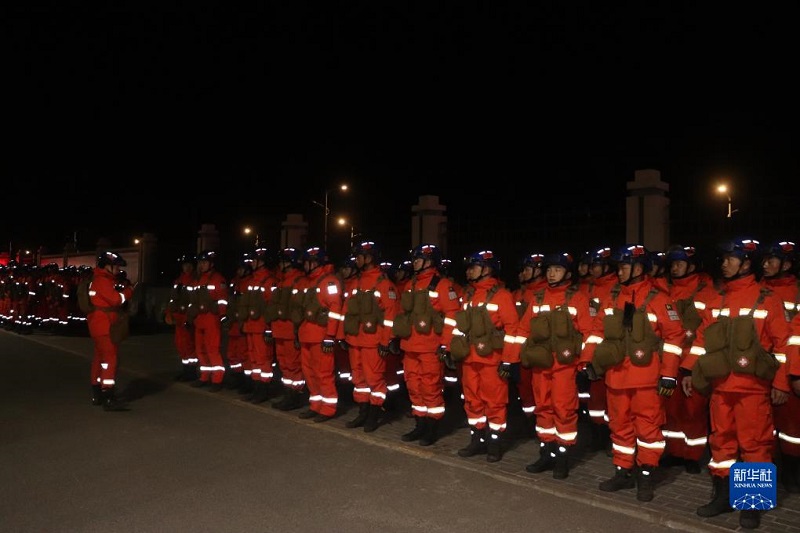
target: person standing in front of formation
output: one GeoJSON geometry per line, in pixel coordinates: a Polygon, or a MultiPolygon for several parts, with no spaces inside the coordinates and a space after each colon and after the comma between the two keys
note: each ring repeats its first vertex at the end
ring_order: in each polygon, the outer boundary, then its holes
{"type": "Polygon", "coordinates": [[[456,325],[450,345],[450,357],[462,366],[461,376],[467,417],[470,428],[470,443],[458,451],[459,456],[466,457],[487,453],[487,462],[496,462],[502,459],[503,452],[501,438],[507,427],[508,381],[519,381],[519,349],[515,335],[519,318],[513,296],[499,281],[500,263],[492,251],[483,250],[465,257],[467,286],[461,301],[461,309],[456,315],[456,325]]]}
{"type": "Polygon", "coordinates": [[[611,492],[637,487],[637,500],[645,502],[653,500],[655,488],[654,475],[666,445],[662,431],[665,420],[664,398],[672,395],[676,387],[684,332],[674,301],[649,278],[652,265],[651,255],[642,244],[623,245],[610,258],[617,266],[618,284],[601,306],[595,321],[593,336],[603,340],[596,346],[592,361],[587,367],[588,376],[604,376],[607,389],[607,401],[615,475],[599,484],[600,491],[611,492]]]}
{"type": "Polygon", "coordinates": [[[297,286],[302,291],[301,316],[298,334],[302,367],[309,393],[309,408],[299,414],[300,419],[313,419],[315,423],[325,422],[335,417],[338,404],[338,395],[335,376],[335,364],[333,352],[336,344],[336,335],[342,315],[343,291],[342,282],[334,271],[334,265],[330,262],[325,250],[319,247],[312,246],[303,253],[303,264],[305,275],[297,286]]]}
{"type": "Polygon", "coordinates": [[[345,425],[351,428],[363,427],[364,432],[373,432],[379,427],[388,390],[385,376],[386,368],[386,358],[389,354],[389,343],[392,337],[392,325],[399,306],[397,291],[394,282],[379,268],[380,252],[379,246],[374,241],[362,241],[354,246],[351,255],[355,257],[358,270],[357,279],[344,302],[342,322],[340,328],[348,346],[353,384],[353,400],[359,407],[357,416],[345,425]]]}
{"type": "Polygon", "coordinates": [[[400,294],[401,305],[392,327],[393,336],[400,339],[400,348],[403,353],[403,370],[415,423],[414,428],[400,437],[405,442],[419,441],[422,446],[431,446],[439,438],[439,424],[445,413],[445,401],[443,388],[444,366],[442,359],[449,343],[455,323],[454,319],[459,303],[457,294],[450,280],[440,275],[438,270],[442,257],[440,249],[432,244],[422,244],[412,249],[410,261],[412,275],[400,294]]]}
{"type": "MultiPolygon", "coordinates": [[[[666,399],[666,423],[663,430],[666,441],[665,452],[660,463],[665,466],[673,466],[682,465],[687,473],[697,474],[701,471],[699,460],[706,451],[709,429],[708,422],[708,398],[700,394],[686,394],[681,390],[666,399]]],[[[686,359],[696,338],[696,332],[701,323],[698,307],[705,308],[706,294],[715,290],[713,278],[702,270],[695,247],[676,245],[668,249],[664,258],[665,268],[664,287],[676,303],[685,334],[682,346],[683,354],[682,359],[686,359]]],[[[682,368],[681,373],[686,376],[688,371],[682,368]]]]}
{"type": "Polygon", "coordinates": [[[293,247],[288,247],[281,250],[278,255],[278,284],[267,306],[265,320],[271,324],[277,362],[280,369],[283,388],[283,395],[271,406],[282,411],[289,411],[301,408],[306,404],[306,380],[303,373],[300,355],[300,345],[297,335],[297,329],[301,317],[292,315],[295,299],[294,295],[300,290],[300,283],[303,277],[301,252],[293,247]]]}
{"type": "Polygon", "coordinates": [[[133,296],[133,286],[117,288],[116,276],[120,268],[126,266],[126,262],[118,253],[107,251],[99,254],[88,289],[89,299],[92,309],[86,316],[90,335],[94,344],[94,352],[91,364],[91,380],[94,405],[102,405],[106,411],[128,411],[127,406],[116,397],[116,386],[119,344],[122,339],[116,337],[115,330],[121,320],[122,306],[133,296]]]}
{"type": "Polygon", "coordinates": [[[205,250],[197,256],[197,276],[190,290],[190,303],[187,313],[187,325],[194,328],[196,350],[200,364],[198,380],[192,383],[192,387],[208,387],[211,393],[221,391],[225,373],[225,366],[221,351],[221,324],[227,312],[228,300],[228,287],[225,277],[215,269],[217,253],[211,250],[205,250]]]}
{"type": "MultiPolygon", "coordinates": [[[[762,255],[762,283],[771,290],[782,300],[787,320],[792,321],[797,314],[800,301],[800,283],[794,272],[796,263],[797,252],[795,243],[787,240],[777,240],[768,245],[762,255]]],[[[779,477],[785,489],[790,493],[800,493],[800,397],[790,394],[784,404],[773,406],[777,435],[777,443],[780,460],[779,477]]]]}
{"type": "Polygon", "coordinates": [[[548,285],[543,292],[534,294],[532,301],[528,303],[517,328],[516,341],[521,345],[520,358],[523,366],[532,369],[536,409],[536,430],[539,443],[539,459],[526,467],[527,472],[536,473],[552,470],[554,479],[566,479],[569,471],[568,459],[569,451],[577,442],[578,430],[578,390],[576,380],[578,374],[591,360],[595,345],[591,336],[593,322],[587,296],[579,290],[579,280],[573,278],[576,272],[575,261],[569,252],[546,254],[542,263],[548,285]]]}
{"type": "MultiPolygon", "coordinates": [[[[696,342],[681,366],[692,371],[692,375],[682,377],[682,386],[687,394],[694,391],[710,395],[709,408],[711,431],[709,438],[711,457],[708,466],[712,479],[712,501],[696,509],[700,517],[712,517],[732,510],[729,500],[729,469],[737,462],[771,462],[774,450],[773,406],[786,403],[790,389],[786,372],[781,366],[785,361],[791,329],[784,313],[783,303],[778,296],[757,281],[755,271],[758,264],[759,243],[756,239],[744,238],[720,243],[718,247],[723,289],[708,301],[696,342]]],[[[757,528],[760,524],[761,510],[745,509],[739,515],[740,526],[747,529],[757,528]]]]}

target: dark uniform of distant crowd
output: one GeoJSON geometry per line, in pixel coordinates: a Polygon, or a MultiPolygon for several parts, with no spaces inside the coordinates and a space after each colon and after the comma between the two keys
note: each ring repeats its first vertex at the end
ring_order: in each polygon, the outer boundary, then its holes
{"type": "MultiPolygon", "coordinates": [[[[519,406],[538,443],[538,455],[525,469],[532,474],[551,472],[554,479],[567,479],[581,417],[589,422],[591,446],[612,456],[614,472],[598,486],[604,492],[635,489],[638,501],[653,500],[657,467],[683,465],[687,474],[698,474],[705,465],[712,477],[712,500],[697,509],[698,516],[710,517],[733,511],[729,503],[729,471],[736,462],[777,462],[781,484],[792,494],[800,492],[800,286],[797,274],[797,249],[792,241],[777,241],[764,245],[751,238],[720,243],[715,268],[707,270],[694,247],[677,245],[657,254],[638,244],[599,248],[576,257],[568,251],[526,254],[518,264],[518,283],[511,291],[500,278],[500,261],[491,250],[478,251],[464,258],[465,284],[458,283],[448,273],[452,265],[434,244],[421,244],[401,263],[382,262],[379,243],[359,242],[348,258],[334,265],[323,248],[269,250],[262,247],[244,255],[230,278],[216,270],[216,251],[181,256],[164,321],[174,327],[174,344],[183,369],[176,379],[213,392],[235,388],[246,401],[258,404],[272,400],[272,407],[321,424],[337,416],[340,390],[347,390],[358,411],[345,426],[376,432],[401,395],[415,425],[401,440],[431,447],[443,433],[442,420],[454,394],[470,437],[458,456],[485,455],[489,462],[501,461],[510,405],[519,406]]],[[[91,379],[93,403],[113,412],[128,409],[115,395],[116,349],[127,333],[119,334],[133,289],[120,269],[126,262],[114,252],[103,252],[95,269],[11,266],[0,271],[0,316],[6,328],[19,333],[85,331],[87,319],[95,347],[91,379]],[[87,315],[77,306],[76,290],[82,278],[92,278],[89,292],[92,308],[87,315]]],[[[762,509],[740,510],[741,527],[758,528],[762,509]]]]}

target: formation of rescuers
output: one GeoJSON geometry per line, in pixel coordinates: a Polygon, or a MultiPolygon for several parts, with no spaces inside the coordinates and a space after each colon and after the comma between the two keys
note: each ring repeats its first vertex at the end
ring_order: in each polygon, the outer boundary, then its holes
{"type": "MultiPolygon", "coordinates": [[[[381,262],[380,246],[371,240],[357,243],[348,259],[333,265],[323,248],[268,250],[261,247],[245,255],[230,280],[217,271],[215,251],[180,257],[181,273],[175,280],[164,321],[173,326],[182,369],[178,379],[212,391],[235,388],[247,402],[258,403],[274,400],[271,406],[323,424],[337,415],[341,381],[347,381],[358,413],[345,426],[376,432],[396,391],[406,394],[415,426],[401,440],[429,447],[442,435],[446,390],[458,389],[470,440],[457,453],[464,458],[484,454],[489,462],[501,461],[511,395],[516,397],[539,443],[539,455],[525,470],[534,474],[552,472],[553,479],[567,478],[580,415],[592,421],[591,443],[611,456],[615,472],[598,486],[606,493],[635,488],[638,501],[653,500],[656,468],[681,464],[689,474],[698,474],[705,456],[713,487],[711,502],[696,509],[699,516],[709,517],[733,511],[729,503],[729,472],[735,461],[779,463],[780,481],[789,493],[800,493],[800,295],[794,242],[776,241],[764,246],[754,239],[738,239],[718,245],[719,272],[707,272],[694,247],[675,245],[663,253],[652,253],[639,244],[599,248],[576,259],[570,252],[527,254],[519,264],[518,285],[512,292],[500,278],[500,261],[490,249],[471,253],[464,262],[466,284],[457,283],[447,272],[449,265],[435,244],[418,245],[400,266],[381,262]]],[[[42,310],[68,299],[61,271],[45,266],[38,277],[28,272],[3,270],[3,320],[21,333],[53,314],[68,326],[71,310],[45,315],[42,310]],[[61,284],[61,297],[38,298],[21,307],[15,286],[24,279],[31,285],[61,284]]],[[[738,516],[743,528],[757,528],[763,510],[745,509],[738,516]]]]}

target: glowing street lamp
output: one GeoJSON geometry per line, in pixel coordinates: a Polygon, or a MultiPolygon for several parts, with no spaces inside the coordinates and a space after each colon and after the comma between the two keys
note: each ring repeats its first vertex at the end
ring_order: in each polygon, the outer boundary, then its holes
{"type": "MultiPolygon", "coordinates": [[[[312,199],[312,203],[321,207],[323,207],[324,211],[323,238],[323,245],[326,250],[327,248],[328,222],[328,218],[330,214],[329,203],[329,195],[332,190],[326,190],[324,194],[324,204],[323,204],[312,199]]],[[[347,191],[349,188],[347,184],[340,184],[336,189],[343,191],[347,191]]]]}

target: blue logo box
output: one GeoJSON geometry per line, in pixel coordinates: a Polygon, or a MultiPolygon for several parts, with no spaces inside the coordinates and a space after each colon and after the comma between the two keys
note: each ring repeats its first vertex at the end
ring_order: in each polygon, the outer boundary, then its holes
{"type": "Polygon", "coordinates": [[[775,508],[777,501],[777,467],[772,463],[746,462],[738,462],[731,466],[729,479],[730,489],[730,506],[737,510],[760,510],[764,511],[775,508]]]}

